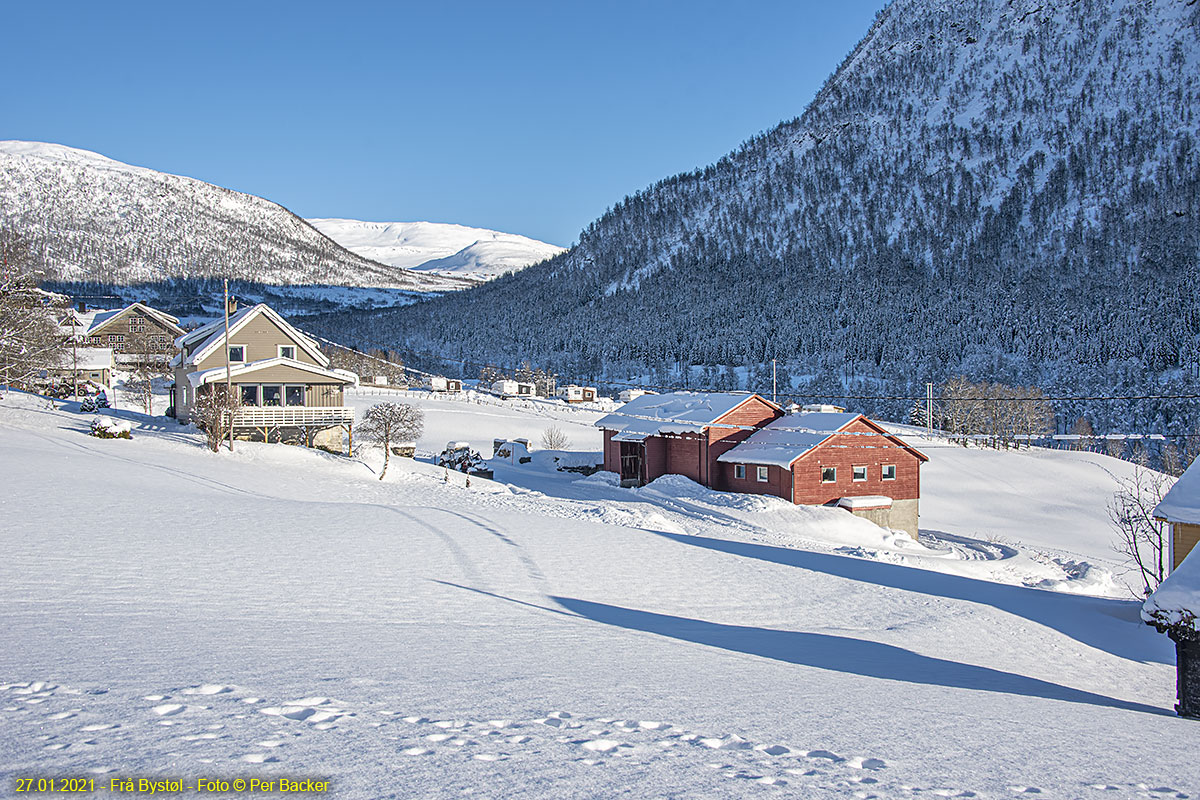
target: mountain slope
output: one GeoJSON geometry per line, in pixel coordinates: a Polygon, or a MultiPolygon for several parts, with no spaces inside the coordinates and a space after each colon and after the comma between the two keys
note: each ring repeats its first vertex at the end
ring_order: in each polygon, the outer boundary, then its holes
{"type": "Polygon", "coordinates": [[[278,285],[297,284],[391,287],[420,292],[448,291],[470,285],[469,281],[418,274],[376,263],[344,249],[281,206],[264,199],[187,178],[124,164],[91,152],[54,144],[9,141],[0,143],[0,226],[30,238],[48,279],[128,285],[134,283],[225,277],[278,285]]]}
{"type": "Polygon", "coordinates": [[[343,219],[308,219],[309,223],[330,238],[355,253],[381,263],[423,272],[431,272],[485,280],[519,270],[564,252],[563,248],[518,235],[454,224],[422,222],[371,222],[343,219]]]}
{"type": "MultiPolygon", "coordinates": [[[[581,233],[579,246],[550,262],[469,292],[358,321],[346,318],[326,321],[347,335],[509,364],[524,358],[578,374],[650,374],[678,382],[679,365],[708,365],[708,385],[736,383],[730,367],[781,359],[802,386],[833,393],[852,386],[911,394],[921,382],[958,374],[1076,390],[1176,389],[1200,369],[1200,147],[1200,5],[1179,0],[1087,0],[1054,6],[1030,0],[895,0],[799,117],[753,139],[714,165],[668,179],[625,199],[581,233]],[[441,328],[437,319],[477,320],[469,330],[441,328]]],[[[1094,417],[1146,415],[1168,427],[1180,422],[1178,412],[1086,408],[1094,417]]],[[[907,410],[895,402],[874,410],[894,416],[907,410]]]]}

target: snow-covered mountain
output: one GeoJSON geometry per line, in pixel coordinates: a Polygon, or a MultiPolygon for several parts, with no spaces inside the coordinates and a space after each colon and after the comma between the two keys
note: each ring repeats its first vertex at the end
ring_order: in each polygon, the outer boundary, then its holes
{"type": "Polygon", "coordinates": [[[262,198],[226,189],[198,180],[125,164],[86,150],[39,142],[0,141],[0,227],[29,238],[48,279],[121,285],[226,277],[274,285],[309,284],[363,287],[390,287],[416,292],[452,291],[471,285],[472,281],[411,271],[379,263],[345,249],[283,207],[262,198]]]}
{"type": "MultiPolygon", "coordinates": [[[[702,385],[732,389],[736,368],[766,364],[750,388],[770,388],[770,361],[778,358],[803,392],[825,394],[921,396],[924,382],[957,376],[1043,386],[1062,394],[1188,394],[1200,367],[1200,3],[1177,0],[894,0],[800,116],[750,140],[712,165],[669,178],[626,198],[584,230],[572,251],[503,281],[366,319],[331,320],[325,334],[425,352],[470,353],[474,361],[514,365],[524,360],[578,376],[655,375],[657,383],[679,380],[681,365],[703,366],[702,385]],[[474,319],[468,330],[438,325],[439,319],[474,319]]],[[[1059,407],[1064,419],[1084,414],[1104,428],[1142,423],[1150,432],[1191,430],[1195,409],[1144,404],[1059,407]]],[[[895,419],[912,405],[900,400],[867,410],[895,419]]]]}
{"type": "Polygon", "coordinates": [[[306,220],[327,236],[353,252],[383,264],[420,271],[486,280],[520,270],[564,252],[563,248],[523,236],[454,224],[423,222],[371,222],[343,219],[318,219],[306,220]]]}

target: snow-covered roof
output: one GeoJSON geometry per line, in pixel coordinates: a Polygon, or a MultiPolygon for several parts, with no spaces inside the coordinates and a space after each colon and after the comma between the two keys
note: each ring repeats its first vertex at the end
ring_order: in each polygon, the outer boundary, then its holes
{"type": "Polygon", "coordinates": [[[1181,476],[1154,509],[1153,517],[1179,523],[1200,524],[1200,459],[1197,459],[1181,476]]]}
{"type": "Polygon", "coordinates": [[[178,318],[138,302],[134,302],[120,309],[110,310],[99,310],[91,312],[85,312],[76,316],[87,323],[87,328],[84,335],[89,336],[93,335],[108,324],[125,313],[132,311],[140,311],[143,315],[153,318],[166,327],[180,330],[178,318]]]}
{"type": "Polygon", "coordinates": [[[76,348],[73,353],[69,351],[60,357],[58,369],[98,370],[103,369],[111,369],[114,364],[112,348],[76,348]]]}
{"type": "Polygon", "coordinates": [[[1147,623],[1165,628],[1174,627],[1189,628],[1193,631],[1200,632],[1200,623],[1196,620],[1200,615],[1200,547],[1193,550],[1144,602],[1140,617],[1147,623]]]}
{"type": "Polygon", "coordinates": [[[649,436],[671,433],[693,433],[702,431],[757,394],[743,392],[709,393],[677,391],[659,395],[649,394],[634,398],[595,423],[595,427],[618,432],[613,437],[613,441],[639,441],[649,436]]]}
{"type": "MultiPolygon", "coordinates": [[[[242,327],[259,314],[266,314],[288,337],[293,340],[322,366],[328,366],[330,362],[312,339],[302,333],[266,304],[261,303],[256,305],[243,308],[229,317],[229,334],[232,338],[242,327]]],[[[185,353],[191,347],[191,352],[172,360],[173,365],[188,365],[200,362],[220,346],[224,339],[224,319],[223,317],[176,338],[174,345],[185,353]]]]}
{"type": "MultiPolygon", "coordinates": [[[[277,366],[286,366],[305,371],[316,377],[325,378],[329,383],[355,384],[353,374],[345,370],[331,370],[284,357],[277,357],[244,364],[232,365],[229,369],[230,379],[237,379],[262,369],[277,366]]],[[[211,369],[191,373],[186,377],[194,388],[206,383],[222,382],[226,376],[226,367],[222,365],[211,369]]]]}
{"type": "Polygon", "coordinates": [[[728,463],[746,463],[760,465],[772,465],[789,468],[794,461],[861,416],[855,413],[810,412],[788,415],[776,420],[759,430],[727,452],[720,455],[717,461],[728,463]]]}
{"type": "Polygon", "coordinates": [[[835,433],[860,419],[878,434],[889,439],[912,453],[922,461],[928,461],[928,457],[860,414],[849,412],[804,412],[785,416],[775,420],[752,434],[745,440],[718,457],[719,462],[777,466],[787,469],[799,458],[815,448],[835,433]]]}

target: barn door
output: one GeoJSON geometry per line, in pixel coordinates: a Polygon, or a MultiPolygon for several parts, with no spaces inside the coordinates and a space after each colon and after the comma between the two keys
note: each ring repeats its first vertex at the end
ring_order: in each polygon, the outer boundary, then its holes
{"type": "Polygon", "coordinates": [[[640,486],[642,471],[642,457],[643,447],[641,442],[620,442],[621,482],[625,484],[632,481],[640,486]]]}

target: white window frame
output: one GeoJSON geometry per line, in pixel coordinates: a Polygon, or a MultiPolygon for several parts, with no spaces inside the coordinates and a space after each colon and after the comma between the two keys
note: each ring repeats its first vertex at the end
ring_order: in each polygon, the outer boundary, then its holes
{"type": "Polygon", "coordinates": [[[821,482],[824,484],[837,484],[837,468],[833,467],[821,466],[821,482]],[[831,470],[833,474],[833,477],[830,481],[825,478],[825,470],[831,470]]]}
{"type": "Polygon", "coordinates": [[[238,392],[238,397],[239,401],[243,401],[242,392],[242,388],[254,388],[255,392],[255,399],[256,401],[252,407],[261,407],[261,384],[238,384],[239,389],[238,392]]]}
{"type": "Polygon", "coordinates": [[[896,480],[896,465],[892,464],[881,465],[881,480],[888,481],[896,480]],[[889,468],[891,471],[891,476],[888,475],[889,468]]]}
{"type": "Polygon", "coordinates": [[[227,352],[229,363],[234,364],[243,364],[248,363],[247,357],[248,355],[248,348],[246,344],[229,343],[227,352]],[[242,352],[242,357],[239,361],[234,359],[231,352],[233,348],[241,348],[242,352]]]}
{"type": "Polygon", "coordinates": [[[864,465],[860,465],[856,466],[852,466],[852,482],[866,482],[868,479],[868,467],[864,465]]]}
{"type": "Polygon", "coordinates": [[[766,466],[756,466],[756,481],[760,483],[765,483],[769,481],[769,468],[766,466]]]}
{"type": "Polygon", "coordinates": [[[734,479],[744,480],[746,476],[746,468],[744,464],[734,464],[734,479]]]}
{"type": "Polygon", "coordinates": [[[307,384],[284,384],[282,398],[285,407],[295,408],[300,407],[305,407],[307,398],[307,384]],[[287,400],[288,390],[292,388],[299,388],[301,391],[301,403],[297,405],[288,404],[287,400]]]}
{"type": "Polygon", "coordinates": [[[283,358],[288,358],[296,361],[296,351],[297,349],[295,345],[285,345],[281,344],[277,346],[277,356],[283,358]],[[285,356],[283,351],[286,349],[291,350],[291,356],[285,356]]]}

